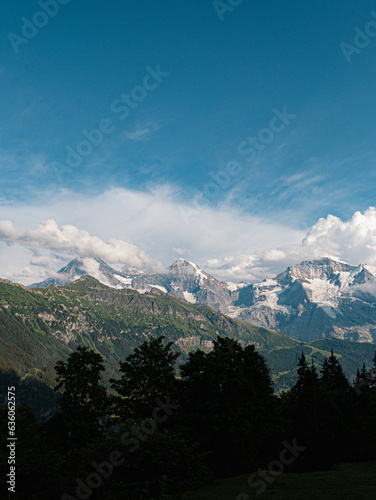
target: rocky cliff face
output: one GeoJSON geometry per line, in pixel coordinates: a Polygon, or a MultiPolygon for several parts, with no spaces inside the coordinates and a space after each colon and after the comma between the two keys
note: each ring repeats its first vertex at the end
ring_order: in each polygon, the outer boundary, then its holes
{"type": "Polygon", "coordinates": [[[223,313],[227,312],[228,307],[232,302],[231,293],[226,283],[219,281],[202,270],[195,264],[184,259],[180,259],[168,268],[165,275],[158,274],[154,275],[140,274],[132,278],[132,288],[139,290],[148,289],[152,286],[157,287],[166,293],[170,293],[177,298],[185,300],[191,303],[198,303],[207,305],[223,313]]]}

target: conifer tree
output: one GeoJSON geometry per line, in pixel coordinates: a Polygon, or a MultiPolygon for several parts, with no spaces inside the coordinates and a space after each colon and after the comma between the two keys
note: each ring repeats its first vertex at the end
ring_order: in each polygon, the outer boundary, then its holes
{"type": "Polygon", "coordinates": [[[303,350],[299,359],[298,367],[297,369],[298,379],[294,387],[297,392],[300,393],[302,392],[305,384],[305,380],[307,375],[308,369],[308,364],[306,360],[303,350]]]}
{"type": "Polygon", "coordinates": [[[366,369],[365,363],[364,362],[361,371],[357,370],[356,377],[354,382],[354,386],[355,390],[358,395],[363,391],[365,387],[373,389],[376,389],[376,353],[373,361],[374,367],[369,370],[366,369]]]}
{"type": "Polygon", "coordinates": [[[328,359],[325,357],[322,370],[321,369],[320,385],[322,390],[326,392],[338,390],[348,392],[350,389],[350,385],[348,380],[343,371],[343,368],[334,354],[333,349],[331,351],[331,355],[328,359]]]}
{"type": "Polygon", "coordinates": [[[312,359],[311,366],[309,366],[305,356],[302,351],[299,361],[297,371],[298,375],[298,379],[296,383],[293,387],[293,391],[299,396],[307,396],[311,397],[313,391],[319,391],[319,381],[317,372],[312,359]]]}

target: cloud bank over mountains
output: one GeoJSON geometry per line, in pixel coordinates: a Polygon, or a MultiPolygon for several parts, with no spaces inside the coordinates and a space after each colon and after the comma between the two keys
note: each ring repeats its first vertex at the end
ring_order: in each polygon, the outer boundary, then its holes
{"type": "Polygon", "coordinates": [[[244,276],[252,281],[253,277],[259,279],[263,279],[277,274],[287,267],[298,263],[304,260],[310,260],[322,257],[338,258],[355,265],[361,263],[376,267],[376,207],[370,207],[362,213],[357,210],[348,221],[343,221],[339,218],[330,214],[325,218],[319,219],[317,223],[312,226],[301,242],[270,249],[261,250],[251,254],[244,254],[239,257],[227,256],[221,259],[208,259],[209,270],[224,279],[237,278],[242,280],[244,276]]]}
{"type": "Polygon", "coordinates": [[[339,258],[352,264],[365,263],[376,267],[376,207],[371,207],[363,212],[355,212],[349,220],[344,221],[332,214],[318,220],[308,231],[299,229],[296,221],[289,219],[284,223],[269,218],[251,215],[228,205],[224,202],[217,207],[202,207],[199,214],[186,222],[180,213],[189,206],[171,187],[163,187],[147,192],[139,192],[123,189],[113,189],[92,197],[80,198],[67,191],[56,196],[53,204],[23,207],[10,205],[1,206],[0,235],[0,276],[27,284],[43,279],[75,257],[100,257],[107,262],[120,268],[126,266],[143,270],[159,272],[179,257],[183,257],[198,264],[208,272],[225,281],[241,281],[252,282],[276,275],[288,266],[307,260],[327,256],[339,258]]]}
{"type": "MultiPolygon", "coordinates": [[[[99,257],[110,263],[122,264],[141,269],[145,269],[153,271],[163,270],[163,265],[155,261],[142,250],[131,244],[124,241],[113,238],[109,238],[107,243],[97,236],[92,236],[88,231],[79,229],[72,225],[64,225],[60,228],[55,220],[49,219],[41,222],[35,229],[28,229],[24,231],[17,231],[10,220],[0,221],[0,240],[9,243],[13,243],[27,247],[32,250],[35,249],[40,249],[71,254],[75,254],[85,257],[99,257]]],[[[37,264],[40,265],[43,261],[37,259],[37,264]]]]}

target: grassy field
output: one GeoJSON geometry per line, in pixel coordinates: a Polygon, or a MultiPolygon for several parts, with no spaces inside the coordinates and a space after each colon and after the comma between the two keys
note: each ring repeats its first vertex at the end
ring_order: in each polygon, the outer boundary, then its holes
{"type": "Polygon", "coordinates": [[[265,491],[261,492],[260,484],[254,479],[252,488],[247,485],[247,475],[224,480],[215,481],[212,485],[201,490],[187,493],[181,496],[181,500],[249,500],[253,499],[270,500],[319,500],[323,499],[338,500],[376,500],[376,462],[371,463],[351,464],[341,464],[334,467],[331,471],[296,474],[282,474],[276,477],[273,483],[268,485],[265,491]]]}

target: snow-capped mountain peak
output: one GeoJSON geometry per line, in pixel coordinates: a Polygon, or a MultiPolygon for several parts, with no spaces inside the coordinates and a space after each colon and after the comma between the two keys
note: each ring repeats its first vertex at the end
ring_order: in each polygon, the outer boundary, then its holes
{"type": "Polygon", "coordinates": [[[121,281],[117,278],[121,278],[120,273],[110,266],[103,260],[97,257],[86,257],[84,258],[75,258],[57,272],[59,277],[54,280],[50,278],[44,282],[35,285],[31,285],[30,289],[38,286],[42,287],[54,285],[60,286],[69,282],[74,281],[85,275],[91,275],[99,281],[111,287],[117,287],[121,286],[121,281]]]}
{"type": "Polygon", "coordinates": [[[343,272],[349,272],[356,268],[355,267],[343,261],[333,260],[329,258],[322,258],[322,259],[310,261],[304,261],[297,265],[289,267],[282,273],[277,276],[276,280],[281,283],[286,284],[296,280],[328,279],[332,279],[340,273],[343,272]]]}
{"type": "Polygon", "coordinates": [[[194,276],[199,279],[201,284],[203,283],[203,280],[211,278],[212,277],[202,270],[198,265],[183,258],[180,258],[175,262],[168,268],[172,273],[176,274],[180,274],[190,276],[194,276]]]}

